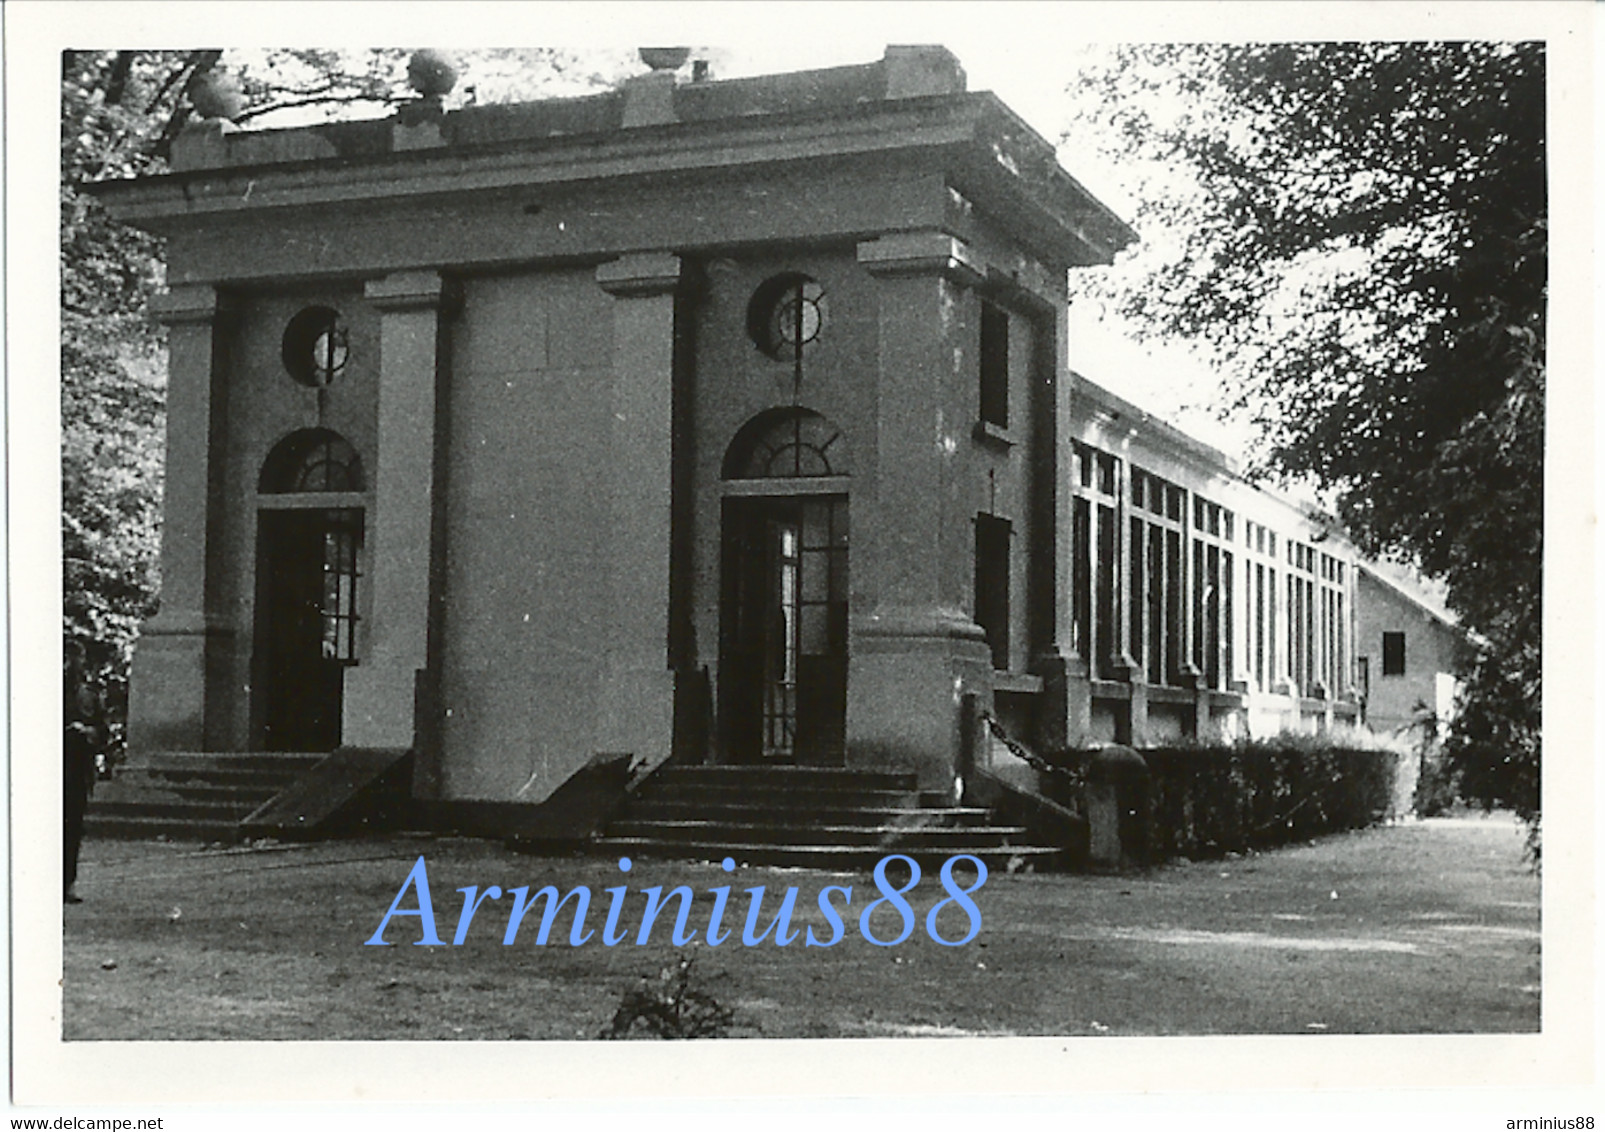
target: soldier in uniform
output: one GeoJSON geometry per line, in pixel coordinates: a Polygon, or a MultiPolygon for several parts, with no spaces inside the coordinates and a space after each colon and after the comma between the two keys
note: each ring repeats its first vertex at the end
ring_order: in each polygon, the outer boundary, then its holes
{"type": "Polygon", "coordinates": [[[77,903],[82,900],[74,891],[79,853],[88,803],[95,782],[98,739],[95,724],[95,707],[93,693],[85,681],[82,651],[69,646],[64,671],[64,736],[63,745],[64,795],[63,802],[64,858],[63,882],[65,903],[77,903]]]}

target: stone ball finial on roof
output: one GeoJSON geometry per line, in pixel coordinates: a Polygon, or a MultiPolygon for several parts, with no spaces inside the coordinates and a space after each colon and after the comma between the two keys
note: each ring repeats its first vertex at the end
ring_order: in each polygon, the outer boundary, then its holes
{"type": "Polygon", "coordinates": [[[237,77],[225,71],[214,69],[198,72],[189,82],[187,92],[191,105],[200,117],[207,120],[218,119],[233,121],[242,113],[246,105],[246,99],[240,82],[237,77]]]}
{"type": "Polygon", "coordinates": [[[637,50],[642,62],[654,71],[670,71],[678,69],[688,60],[691,52],[690,47],[642,47],[637,50]]]}
{"type": "Polygon", "coordinates": [[[452,91],[458,77],[458,70],[450,56],[436,49],[421,49],[413,53],[408,64],[407,76],[409,87],[425,98],[440,97],[452,91]]]}

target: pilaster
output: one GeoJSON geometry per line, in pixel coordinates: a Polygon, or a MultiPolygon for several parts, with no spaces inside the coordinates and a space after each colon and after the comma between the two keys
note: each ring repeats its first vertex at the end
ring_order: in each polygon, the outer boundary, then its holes
{"type": "Polygon", "coordinates": [[[1075,649],[1072,600],[1074,552],[1073,519],[1072,380],[1068,363],[1069,313],[1067,297],[1060,293],[1048,311],[1040,312],[1033,386],[1041,403],[1033,411],[1039,424],[1033,473],[1034,540],[1031,600],[1036,619],[1037,651],[1032,667],[1043,679],[1036,739],[1047,750],[1081,743],[1090,723],[1090,689],[1087,666],[1075,649]]]}
{"type": "MultiPolygon", "coordinates": [[[[439,540],[435,515],[441,399],[440,391],[443,321],[453,312],[448,286],[437,271],[395,273],[366,283],[364,297],[380,314],[380,339],[377,450],[371,512],[366,518],[364,571],[372,591],[365,657],[346,674],[342,739],[348,745],[379,747],[417,747],[427,723],[418,710],[420,690],[428,687],[430,629],[433,610],[432,578],[438,575],[439,540]]],[[[417,763],[420,792],[427,796],[435,752],[419,750],[417,763]]]]}
{"type": "Polygon", "coordinates": [[[216,555],[223,494],[221,457],[226,423],[226,379],[232,311],[225,296],[209,285],[189,284],[151,298],[152,313],[169,328],[166,453],[161,548],[162,586],[157,613],[143,626],[133,659],[129,703],[128,744],[131,750],[202,750],[219,743],[218,721],[207,719],[207,688],[228,636],[227,624],[209,602],[210,559],[216,555]]]}
{"type": "Polygon", "coordinates": [[[669,657],[669,619],[671,576],[673,409],[676,292],[683,276],[680,257],[667,251],[629,254],[597,267],[596,283],[614,298],[610,449],[598,470],[609,515],[607,558],[614,616],[600,628],[604,681],[596,706],[599,751],[629,754],[653,764],[668,758],[673,744],[674,686],[669,657]]]}
{"type": "Polygon", "coordinates": [[[970,516],[963,514],[956,458],[973,422],[975,395],[964,358],[974,359],[974,345],[959,337],[967,322],[953,313],[963,298],[959,288],[975,286],[983,277],[963,242],[938,231],[890,234],[858,245],[858,260],[877,280],[878,335],[875,499],[855,499],[855,531],[865,532],[855,545],[855,592],[869,597],[869,609],[854,612],[849,676],[848,763],[853,766],[914,769],[924,790],[951,791],[960,758],[960,707],[966,691],[991,695],[991,661],[983,632],[964,609],[965,579],[974,558],[970,516]]]}

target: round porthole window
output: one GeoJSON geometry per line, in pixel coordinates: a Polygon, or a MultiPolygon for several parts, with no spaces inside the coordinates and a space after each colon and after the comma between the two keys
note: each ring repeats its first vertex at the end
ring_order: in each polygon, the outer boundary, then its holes
{"type": "Polygon", "coordinates": [[[749,305],[748,316],[749,334],[759,349],[772,358],[785,359],[793,357],[819,338],[827,317],[827,310],[824,291],[816,281],[805,275],[792,273],[773,277],[757,288],[749,305]]]}
{"type": "Polygon", "coordinates": [[[329,385],[345,368],[349,355],[349,338],[347,329],[338,312],[328,307],[317,306],[303,309],[290,320],[283,337],[282,357],[286,369],[295,380],[307,386],[320,387],[329,385]]]}

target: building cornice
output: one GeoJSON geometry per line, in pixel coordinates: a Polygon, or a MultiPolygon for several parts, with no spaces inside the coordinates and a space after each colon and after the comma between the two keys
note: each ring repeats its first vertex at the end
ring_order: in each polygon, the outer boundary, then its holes
{"type": "MultiPolygon", "coordinates": [[[[933,162],[1027,246],[1065,264],[1108,262],[1135,234],[1053,162],[1051,150],[993,95],[981,93],[877,101],[864,106],[639,127],[510,142],[434,147],[359,156],[315,156],[255,164],[222,164],[127,181],[98,182],[85,188],[104,201],[114,218],[164,235],[201,228],[220,220],[285,209],[364,209],[551,189],[603,181],[621,185],[662,178],[720,177],[795,164],[824,170],[841,161],[933,162]]],[[[308,150],[285,142],[280,151],[291,155],[308,150]]]]}

